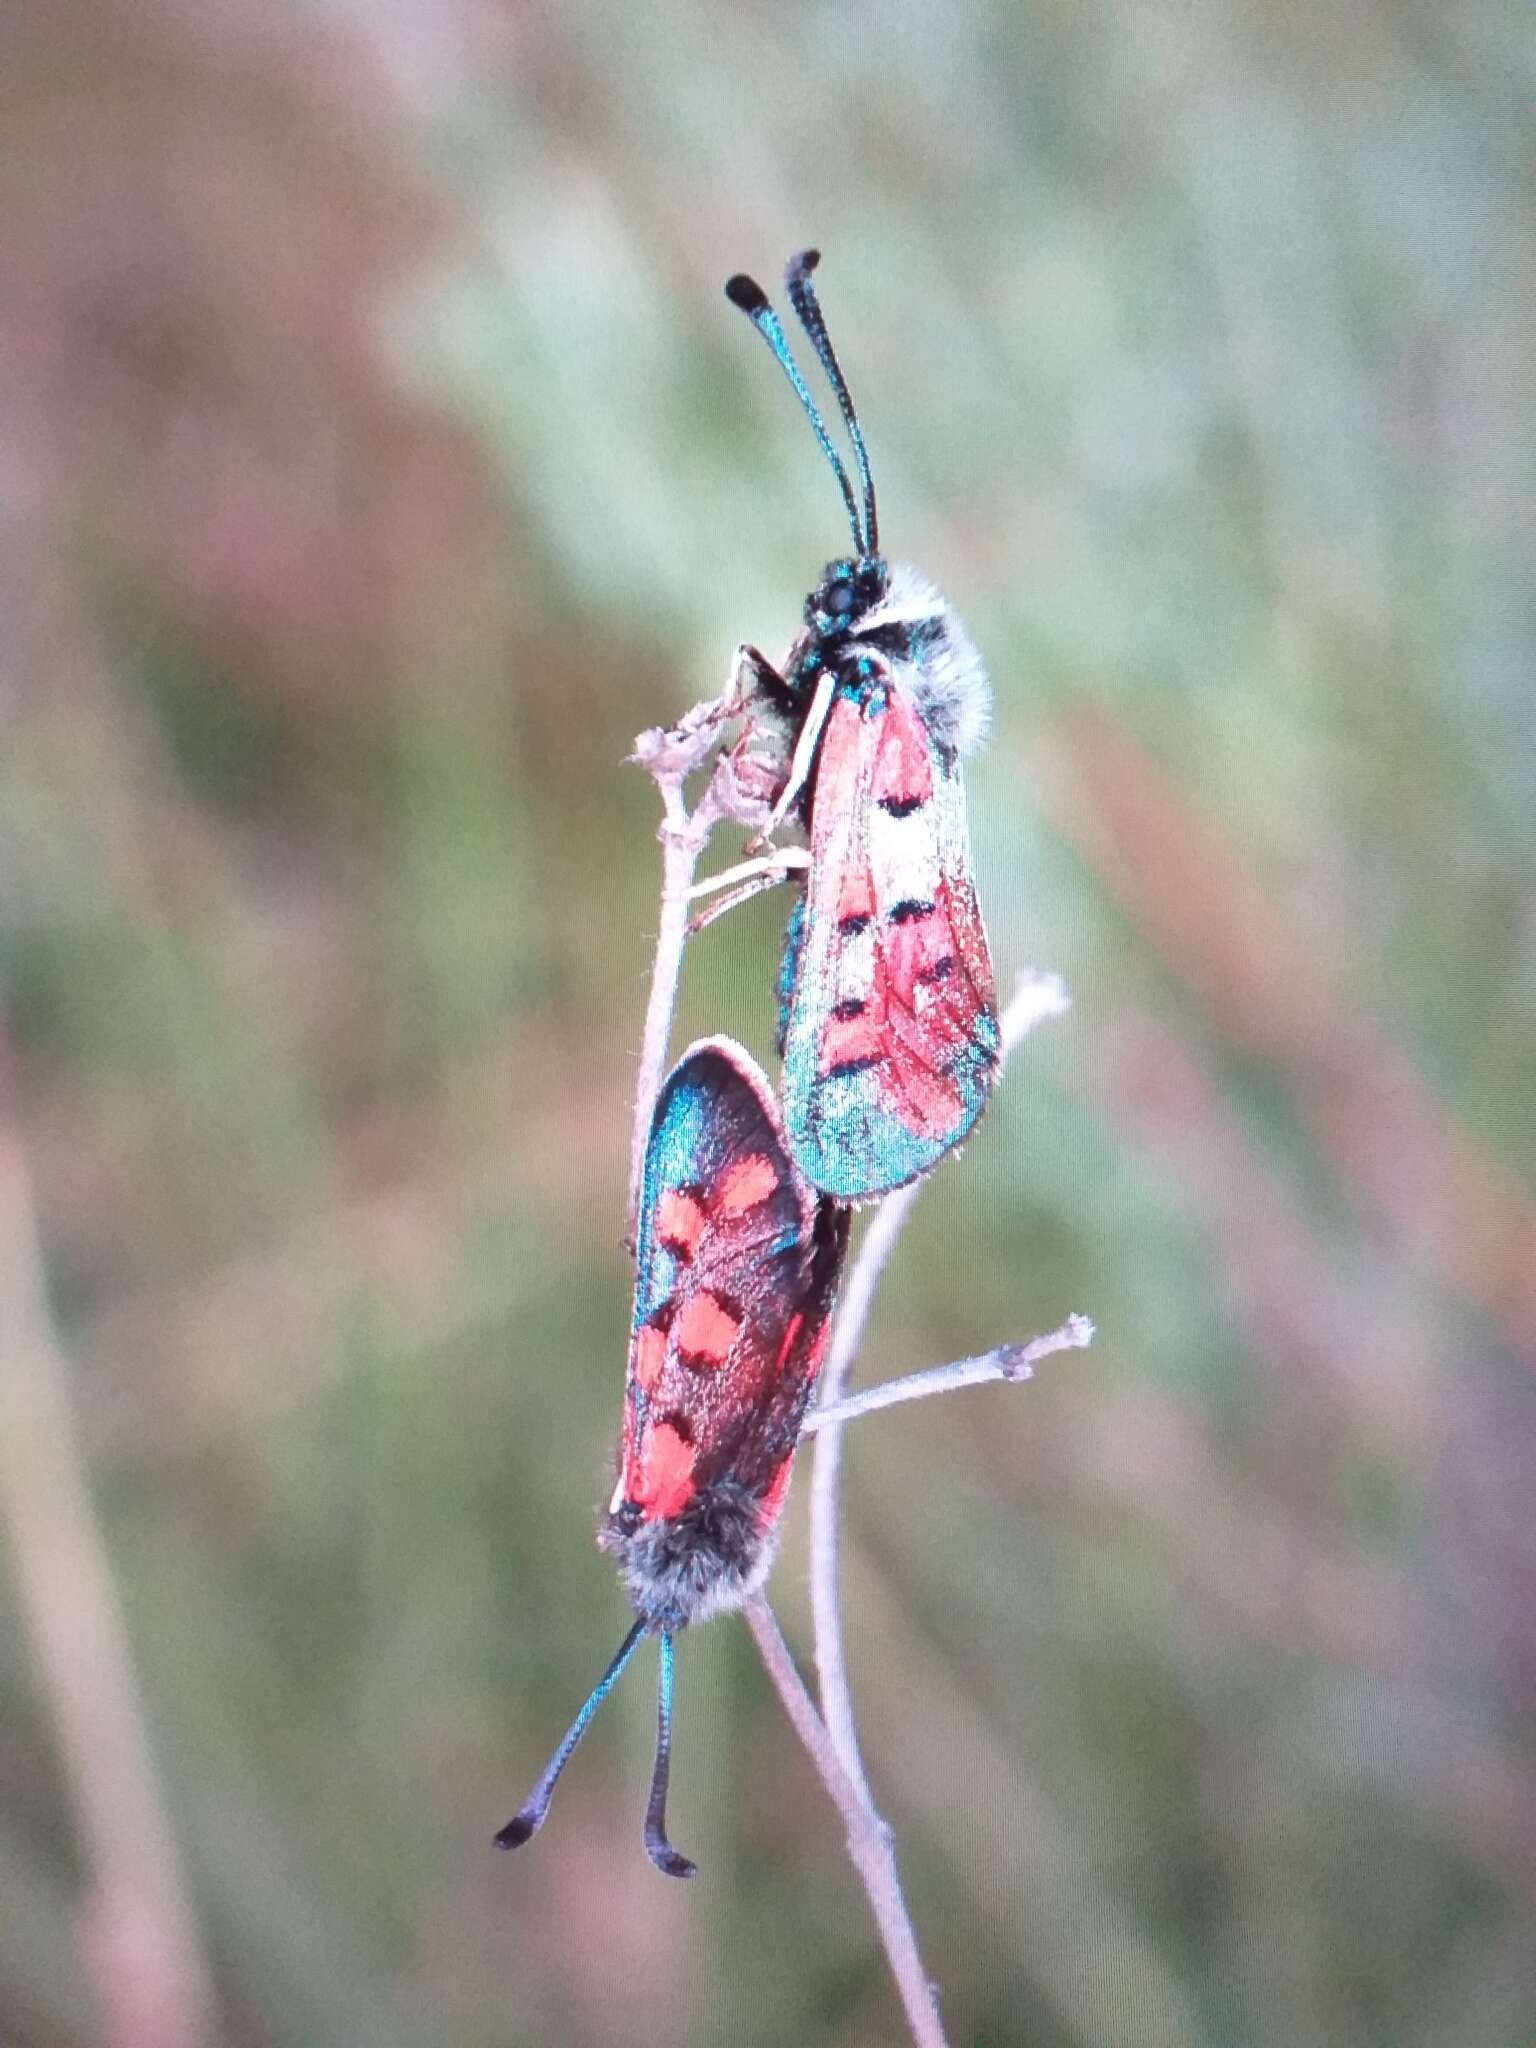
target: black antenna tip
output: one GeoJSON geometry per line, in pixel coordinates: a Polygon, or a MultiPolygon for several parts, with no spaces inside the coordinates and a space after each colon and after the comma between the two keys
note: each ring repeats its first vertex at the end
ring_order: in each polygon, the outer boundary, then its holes
{"type": "Polygon", "coordinates": [[[697,1865],[663,1840],[655,1843],[648,1840],[646,1846],[648,1855],[656,1868],[669,1877],[684,1880],[690,1879],[696,1875],[697,1865]]]}
{"type": "Polygon", "coordinates": [[[817,267],[821,259],[821,252],[814,248],[808,248],[793,256],[786,267],[786,285],[791,286],[804,282],[817,267]]]}
{"type": "Polygon", "coordinates": [[[520,1813],[493,1837],[495,1846],[503,1850],[510,1850],[525,1844],[536,1831],[537,1824],[520,1813]]]}
{"type": "Polygon", "coordinates": [[[731,302],[752,318],[769,309],[769,300],[760,285],[751,277],[743,273],[737,273],[728,279],[724,287],[725,294],[731,302]]]}

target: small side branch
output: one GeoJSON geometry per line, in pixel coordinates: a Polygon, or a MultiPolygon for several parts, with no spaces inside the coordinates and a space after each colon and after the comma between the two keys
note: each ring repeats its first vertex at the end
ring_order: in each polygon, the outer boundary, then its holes
{"type": "Polygon", "coordinates": [[[1019,1382],[1032,1378],[1034,1365],[1050,1355],[1073,1348],[1088,1348],[1096,1332],[1093,1323],[1085,1315],[1073,1314],[1057,1329],[1021,1345],[1002,1345],[987,1353],[909,1374],[870,1388],[830,1406],[820,1405],[802,1423],[802,1438],[832,1426],[839,1426],[884,1408],[994,1381],[1019,1382]]]}

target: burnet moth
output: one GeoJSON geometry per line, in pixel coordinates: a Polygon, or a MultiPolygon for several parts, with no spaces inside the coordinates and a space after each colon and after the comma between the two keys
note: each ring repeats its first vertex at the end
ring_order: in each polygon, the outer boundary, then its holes
{"type": "Polygon", "coordinates": [[[982,745],[989,719],[989,687],[978,651],[945,600],[920,572],[888,564],[879,549],[875,491],[862,429],[812,285],[819,252],[810,249],[790,260],[786,292],[832,387],[851,439],[862,491],[856,493],[766,294],[750,276],[733,275],[724,290],[763,336],[794,390],[843,493],[855,552],[830,562],[804,604],[804,626],[777,671],[754,649],[742,650],[751,698],[739,756],[773,761],[778,788],[769,829],[796,814],[810,836],[805,885],[789,923],[780,986],[783,1113],[790,1151],[811,1185],[846,1202],[871,1201],[925,1173],[970,1133],[988,1098],[1000,1048],[992,964],[972,878],[960,759],[982,745]]]}
{"type": "Polygon", "coordinates": [[[766,1078],[743,1048],[725,1037],[691,1045],[663,1084],[649,1130],[636,1243],[636,1282],[617,1481],[599,1529],[598,1544],[615,1557],[637,1618],[522,1808],[495,1839],[501,1848],[519,1847],[542,1826],[557,1781],[595,1713],[647,1633],[659,1637],[658,1734],[643,1840],[653,1864],[670,1877],[690,1877],[696,1867],[669,1844],[665,1831],[676,1630],[742,1605],[767,1579],[803,1416],[822,1363],[852,1212],[811,1190],[789,1157],[775,1100],[766,1078]]]}

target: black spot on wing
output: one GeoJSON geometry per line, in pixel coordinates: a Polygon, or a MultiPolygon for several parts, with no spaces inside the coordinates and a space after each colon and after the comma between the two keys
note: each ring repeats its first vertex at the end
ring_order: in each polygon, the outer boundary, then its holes
{"type": "Polygon", "coordinates": [[[848,1021],[864,1013],[868,1005],[863,997],[852,996],[841,1000],[832,1007],[830,1014],[833,1019],[841,1021],[848,1021]]]}
{"type": "Polygon", "coordinates": [[[903,899],[892,906],[887,915],[887,922],[894,925],[915,921],[931,914],[935,908],[933,900],[903,899]]]}
{"type": "Polygon", "coordinates": [[[840,919],[837,927],[839,934],[845,938],[856,937],[868,927],[870,920],[868,914],[852,913],[840,919]]]}
{"type": "Polygon", "coordinates": [[[894,818],[901,819],[912,815],[922,808],[929,799],[919,796],[895,796],[878,799],[879,808],[894,818]]]}
{"type": "Polygon", "coordinates": [[[844,1060],[827,1067],[819,1078],[823,1081],[864,1072],[880,1064],[879,1055],[869,1054],[844,1060]]]}

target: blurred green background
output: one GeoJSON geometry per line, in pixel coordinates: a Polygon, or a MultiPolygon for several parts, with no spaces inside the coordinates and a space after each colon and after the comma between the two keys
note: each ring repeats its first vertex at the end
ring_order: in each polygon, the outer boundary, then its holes
{"type": "MultiPolygon", "coordinates": [[[[635,732],[718,690],[739,638],[781,649],[822,561],[845,543],[836,494],[781,380],[719,284],[819,243],[823,300],[871,437],[888,548],[937,578],[989,656],[995,740],[970,777],[976,862],[1000,973],[1059,968],[1077,1003],[1020,1055],[974,1143],[927,1190],[880,1301],[861,1376],[880,1378],[1093,1314],[1101,1338],[1037,1378],[875,1417],[848,1440],[847,1619],[863,1736],[953,2042],[1000,2048],[1523,2048],[1535,2038],[1536,921],[1531,506],[1536,380],[1530,17],[1504,4],[741,6],[433,0],[271,9],[200,0],[20,0],[0,22],[0,468],[4,1091],[0,1386],[0,2040],[9,2048],[895,2043],[901,2018],[832,1814],[735,1620],[683,1641],[672,1834],[703,1866],[692,1888],[657,1879],[638,1841],[654,1709],[647,1664],[604,1711],[533,1848],[489,1848],[624,1628],[623,1598],[590,1539],[617,1424],[630,1281],[620,1241],[630,1098],[656,913],[655,792],[623,759],[635,732]]],[[[727,918],[692,949],[678,1035],[734,1029],[766,1057],[781,902],[727,918]]],[[[773,1594],[793,1642],[807,1647],[802,1475],[773,1594]]]]}

